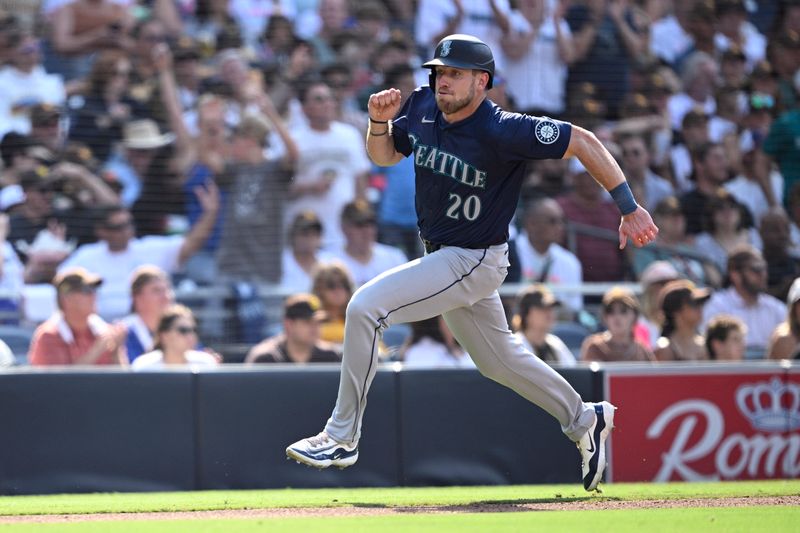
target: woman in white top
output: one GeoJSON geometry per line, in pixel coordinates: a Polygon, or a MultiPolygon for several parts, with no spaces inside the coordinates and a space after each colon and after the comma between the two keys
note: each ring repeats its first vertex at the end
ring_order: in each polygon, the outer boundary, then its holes
{"type": "Polygon", "coordinates": [[[518,304],[519,310],[512,320],[512,325],[515,335],[525,348],[549,364],[556,363],[567,366],[573,366],[577,363],[575,356],[560,338],[550,333],[556,321],[556,307],[562,305],[545,285],[536,283],[531,285],[522,291],[518,297],[518,304]]]}
{"type": "Polygon", "coordinates": [[[752,227],[746,227],[744,213],[746,213],[746,208],[736,201],[733,195],[724,188],[719,188],[709,200],[704,214],[706,231],[696,237],[695,246],[712,261],[722,273],[726,272],[728,254],[733,250],[742,245],[750,245],[760,250],[762,249],[762,241],[756,229],[752,227]]]}
{"type": "Polygon", "coordinates": [[[412,332],[404,347],[401,349],[402,359],[406,367],[421,368],[475,368],[475,364],[469,356],[458,344],[450,332],[441,316],[437,316],[426,320],[411,323],[412,332]]]}
{"type": "Polygon", "coordinates": [[[197,327],[192,311],[183,305],[177,304],[167,309],[161,317],[157,329],[154,350],[141,355],[132,364],[133,370],[156,370],[178,365],[216,366],[219,362],[212,354],[192,349],[198,344],[197,327]]]}

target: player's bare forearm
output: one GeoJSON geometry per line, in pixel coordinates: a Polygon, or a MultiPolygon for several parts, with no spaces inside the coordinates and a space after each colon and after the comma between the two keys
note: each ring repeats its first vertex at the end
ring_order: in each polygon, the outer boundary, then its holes
{"type": "Polygon", "coordinates": [[[573,125],[570,142],[563,158],[577,157],[587,170],[606,190],[610,191],[625,181],[623,172],[614,158],[593,133],[577,126],[573,125]]]}
{"type": "Polygon", "coordinates": [[[395,150],[392,137],[388,130],[388,124],[380,124],[374,125],[370,123],[367,134],[366,149],[371,161],[377,165],[385,167],[394,165],[402,159],[403,155],[399,153],[395,150]],[[380,134],[385,130],[386,134],[380,134]]]}
{"type": "Polygon", "coordinates": [[[563,158],[577,157],[593,178],[612,194],[617,205],[623,215],[619,229],[620,249],[625,248],[628,239],[632,240],[635,246],[640,247],[652,242],[656,237],[658,229],[653,222],[649,213],[643,208],[637,205],[619,165],[610,153],[597,138],[594,134],[573,124],[570,142],[563,158]]]}
{"type": "Polygon", "coordinates": [[[401,103],[401,94],[399,90],[391,88],[371,95],[368,102],[369,126],[367,134],[366,147],[370,159],[379,166],[390,166],[399,162],[404,156],[395,150],[389,122],[399,111],[401,103]]]}

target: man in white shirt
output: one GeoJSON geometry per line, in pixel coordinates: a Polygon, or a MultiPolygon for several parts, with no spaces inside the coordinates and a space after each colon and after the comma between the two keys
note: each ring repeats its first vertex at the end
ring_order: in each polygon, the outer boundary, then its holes
{"type": "Polygon", "coordinates": [[[32,34],[16,33],[9,36],[9,46],[13,51],[8,64],[0,70],[0,137],[8,131],[15,131],[28,134],[31,128],[29,111],[34,105],[44,103],[56,105],[63,105],[66,96],[63,81],[60,76],[48,74],[41,65],[41,54],[40,43],[32,34]]]}
{"type": "MultiPolygon", "coordinates": [[[[422,56],[427,56],[444,36],[457,33],[473,35],[481,39],[495,52],[501,50],[501,37],[510,30],[509,16],[511,11],[509,0],[419,0],[415,26],[415,39],[419,47],[427,51],[422,56]]],[[[494,58],[496,66],[501,71],[504,67],[504,55],[496,53],[494,58]]]]}
{"type": "Polygon", "coordinates": [[[364,140],[356,128],[334,120],[336,109],[333,94],[329,86],[322,82],[315,82],[300,90],[300,99],[309,125],[295,128],[289,131],[299,150],[299,157],[296,164],[296,172],[289,189],[289,201],[284,214],[284,228],[288,229],[289,225],[299,213],[309,210],[317,214],[323,226],[323,247],[333,250],[343,245],[344,239],[340,229],[340,215],[344,205],[363,195],[370,163],[367,158],[364,140]]]}
{"type": "Polygon", "coordinates": [[[734,316],[742,320],[747,326],[746,344],[749,350],[765,350],[773,330],[786,319],[787,311],[785,304],[779,300],[765,293],[767,286],[767,265],[759,251],[749,245],[738,249],[729,255],[727,267],[730,286],[713,294],[703,310],[703,329],[716,315],[725,314],[734,316]]]}
{"type": "Polygon", "coordinates": [[[748,19],[748,13],[744,0],[716,0],[717,31],[714,38],[716,49],[721,52],[729,49],[732,45],[741,47],[747,59],[747,63],[750,68],[765,57],[766,53],[767,40],[748,19]]]}
{"type": "MultiPolygon", "coordinates": [[[[558,244],[564,237],[565,219],[563,211],[555,199],[544,197],[532,201],[525,209],[523,216],[523,229],[515,240],[517,256],[520,264],[521,281],[551,284],[557,294],[559,284],[577,285],[582,283],[582,265],[575,255],[558,244]]],[[[556,297],[575,313],[584,307],[582,295],[577,293],[562,293],[556,297]]]]}
{"type": "Polygon", "coordinates": [[[673,64],[693,46],[694,40],[686,29],[689,22],[690,13],[697,0],[675,0],[674,4],[673,13],[654,22],[651,27],[650,51],[656,56],[669,64],[673,64]]]}
{"type": "Polygon", "coordinates": [[[504,74],[508,81],[508,90],[513,95],[517,109],[526,113],[539,115],[560,116],[565,110],[568,67],[575,57],[574,45],[568,23],[557,12],[547,6],[547,0],[524,0],[512,13],[510,19],[511,30],[502,40],[506,63],[504,74]]]}
{"type": "Polygon", "coordinates": [[[667,107],[673,129],[677,130],[681,128],[684,116],[690,111],[699,108],[707,115],[714,115],[716,111],[716,102],[714,98],[715,85],[718,74],[718,67],[714,58],[706,53],[698,51],[693,53],[686,59],[682,68],[681,79],[684,91],[670,97],[667,107]]]}
{"type": "Polygon", "coordinates": [[[95,230],[100,241],[80,246],[60,267],[59,272],[72,267],[81,266],[99,274],[105,280],[98,292],[97,308],[100,315],[106,319],[121,318],[130,312],[131,302],[129,287],[132,275],[137,268],[146,264],[154,265],[169,273],[177,271],[203,244],[208,237],[216,220],[220,202],[218,189],[212,182],[205,188],[199,187],[195,190],[204,212],[186,235],[135,237],[132,215],[123,207],[111,207],[99,218],[95,230]]]}
{"type": "Polygon", "coordinates": [[[346,243],[344,247],[334,254],[345,264],[352,275],[356,286],[360,286],[383,272],[407,262],[407,256],[398,248],[376,242],[377,236],[377,217],[369,203],[365,200],[357,200],[346,205],[342,211],[341,222],[342,230],[345,236],[346,243]]]}

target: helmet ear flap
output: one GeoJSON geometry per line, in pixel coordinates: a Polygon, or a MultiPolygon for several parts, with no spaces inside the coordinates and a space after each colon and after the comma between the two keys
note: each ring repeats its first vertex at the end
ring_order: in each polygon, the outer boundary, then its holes
{"type": "Polygon", "coordinates": [[[429,79],[429,85],[431,90],[435,93],[436,88],[435,87],[436,73],[435,68],[431,68],[430,70],[429,79]]]}

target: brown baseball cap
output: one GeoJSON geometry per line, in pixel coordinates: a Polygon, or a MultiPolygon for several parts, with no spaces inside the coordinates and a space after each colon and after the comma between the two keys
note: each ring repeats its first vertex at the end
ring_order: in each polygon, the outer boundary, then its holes
{"type": "Polygon", "coordinates": [[[680,309],[686,303],[691,302],[700,303],[704,302],[710,298],[711,294],[710,290],[706,288],[698,288],[692,281],[685,279],[679,279],[670,282],[662,289],[659,295],[660,305],[661,309],[666,313],[672,313],[680,309]]]}
{"type": "Polygon", "coordinates": [[[322,223],[318,215],[313,211],[307,210],[299,213],[294,218],[290,227],[290,234],[293,234],[299,231],[307,230],[311,229],[321,233],[323,229],[322,223]]]}
{"type": "Polygon", "coordinates": [[[98,288],[103,282],[102,277],[89,271],[82,267],[74,267],[65,270],[57,274],[53,280],[53,284],[56,288],[59,295],[82,289],[85,287],[91,287],[98,288]]]}
{"type": "Polygon", "coordinates": [[[377,222],[376,214],[371,205],[365,200],[359,199],[345,205],[341,214],[341,220],[344,222],[357,225],[362,224],[368,224],[377,222]]]}
{"type": "Polygon", "coordinates": [[[300,293],[288,297],[285,302],[284,307],[284,318],[294,320],[300,319],[305,320],[315,319],[321,321],[327,319],[327,313],[321,307],[321,302],[318,297],[312,294],[304,293],[300,293]]]}
{"type": "Polygon", "coordinates": [[[603,309],[609,309],[613,304],[618,303],[623,305],[639,313],[640,306],[634,293],[630,290],[620,286],[614,286],[604,293],[602,300],[603,309]]]}
{"type": "Polygon", "coordinates": [[[539,283],[534,283],[522,291],[519,296],[519,309],[542,308],[550,308],[560,306],[561,303],[546,285],[539,283]]]}

